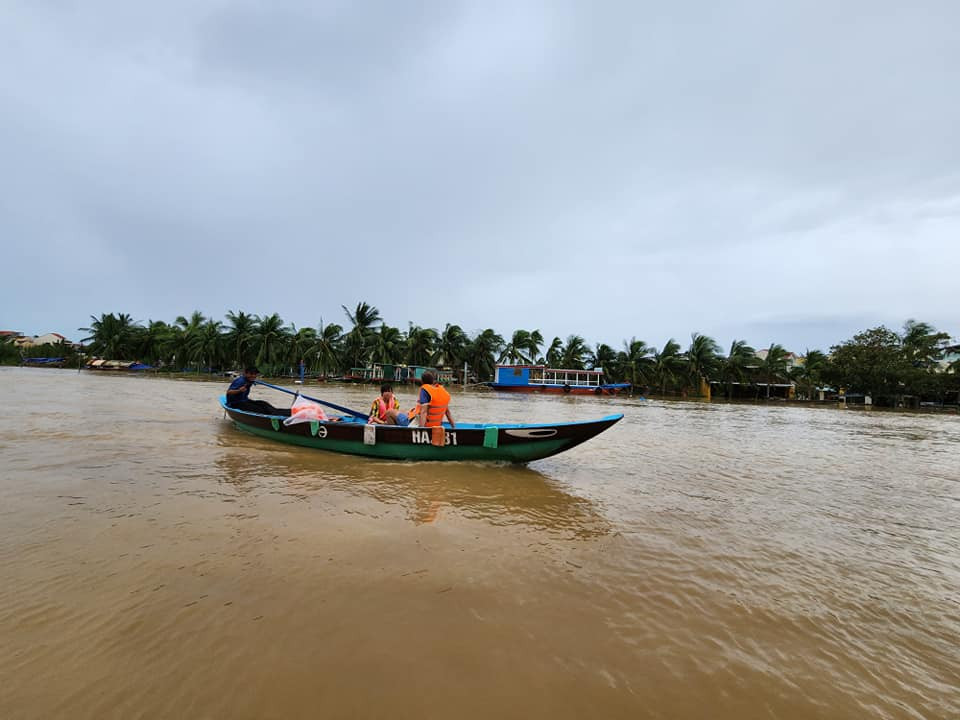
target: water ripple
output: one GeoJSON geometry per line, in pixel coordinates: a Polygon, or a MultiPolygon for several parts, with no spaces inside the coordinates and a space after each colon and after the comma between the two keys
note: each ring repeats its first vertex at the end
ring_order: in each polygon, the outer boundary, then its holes
{"type": "MultiPolygon", "coordinates": [[[[487,393],[455,394],[457,416],[481,421],[572,420],[622,411],[625,420],[588,444],[524,468],[466,463],[436,465],[372,461],[291,448],[238,433],[214,405],[220,384],[0,368],[5,410],[0,415],[0,644],[0,703],[6,717],[302,717],[411,715],[643,718],[960,718],[960,575],[959,418],[770,405],[647,402],[631,399],[513,397],[487,393]]],[[[369,388],[321,388],[340,404],[366,406],[369,388]]]]}

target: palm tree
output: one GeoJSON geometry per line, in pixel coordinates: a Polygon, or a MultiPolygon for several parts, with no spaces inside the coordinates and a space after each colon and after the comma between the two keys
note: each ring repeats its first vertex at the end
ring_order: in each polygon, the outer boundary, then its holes
{"type": "Polygon", "coordinates": [[[181,315],[176,318],[175,323],[186,331],[195,331],[199,329],[207,319],[199,310],[195,310],[191,314],[189,318],[181,315]]]}
{"type": "Polygon", "coordinates": [[[438,339],[436,346],[436,350],[433,361],[438,367],[457,367],[463,363],[466,346],[470,340],[459,325],[452,325],[448,323],[438,339]]]}
{"type": "Polygon", "coordinates": [[[335,371],[339,366],[339,359],[341,351],[341,343],[343,330],[342,326],[335,324],[324,325],[321,318],[319,330],[314,346],[310,351],[316,354],[317,369],[324,377],[331,371],[335,371]]]}
{"type": "Polygon", "coordinates": [[[624,349],[621,357],[621,361],[626,377],[634,388],[638,385],[638,380],[645,380],[653,369],[654,361],[653,357],[655,350],[643,341],[632,337],[629,342],[624,341],[624,349]]]}
{"type": "Polygon", "coordinates": [[[808,349],[803,357],[803,363],[794,369],[792,373],[793,377],[804,385],[808,399],[814,399],[815,390],[821,381],[822,373],[828,362],[827,356],[821,351],[808,349]]]}
{"type": "Polygon", "coordinates": [[[690,381],[700,390],[704,383],[708,383],[711,374],[716,371],[719,361],[720,348],[714,339],[696,332],[691,335],[691,343],[685,355],[690,381]]]}
{"type": "Polygon", "coordinates": [[[190,317],[178,316],[175,321],[171,339],[172,343],[172,350],[174,357],[180,356],[180,367],[187,367],[192,362],[197,359],[197,355],[193,352],[196,342],[196,338],[206,320],[201,312],[195,310],[190,317]]]}
{"type": "Polygon", "coordinates": [[[222,322],[211,320],[207,321],[188,338],[188,350],[191,356],[198,361],[198,371],[201,364],[210,367],[220,367],[224,349],[222,322]]]}
{"type": "Polygon", "coordinates": [[[374,324],[381,321],[379,310],[375,307],[363,302],[357,303],[356,309],[352,312],[345,306],[341,305],[348,318],[354,325],[353,331],[359,328],[364,332],[371,330],[374,324]]]}
{"type": "Polygon", "coordinates": [[[91,327],[78,329],[91,334],[81,342],[93,341],[90,349],[93,354],[101,355],[111,359],[125,359],[133,353],[133,342],[135,338],[135,329],[137,325],[127,313],[116,314],[101,314],[100,318],[91,315],[91,327]]]}
{"type": "Polygon", "coordinates": [[[533,361],[538,357],[540,347],[543,345],[544,340],[542,335],[537,328],[529,333],[527,343],[525,349],[529,358],[533,361]]]}
{"type": "Polygon", "coordinates": [[[353,325],[353,327],[346,337],[346,350],[354,368],[364,366],[368,358],[369,346],[373,331],[373,325],[378,322],[382,323],[378,309],[364,302],[360,302],[352,313],[346,306],[340,305],[353,325]]]}
{"type": "Polygon", "coordinates": [[[433,329],[419,327],[410,322],[406,337],[406,362],[411,365],[427,365],[434,355],[437,338],[437,332],[433,329]]]}
{"type": "Polygon", "coordinates": [[[931,324],[910,319],[905,323],[903,332],[901,336],[904,355],[912,367],[928,369],[936,366],[943,354],[943,347],[950,339],[948,333],[938,332],[931,324]]]}
{"type": "Polygon", "coordinates": [[[278,364],[282,362],[283,352],[289,332],[285,326],[283,320],[278,314],[274,314],[260,318],[257,324],[254,339],[256,351],[256,361],[258,365],[262,364],[271,372],[276,372],[278,364]]]}
{"type": "Polygon", "coordinates": [[[373,336],[372,353],[372,362],[386,364],[397,364],[402,360],[404,349],[404,337],[399,329],[382,323],[373,336]]]}
{"type": "Polygon", "coordinates": [[[585,356],[587,353],[588,349],[583,338],[578,335],[569,335],[562,349],[560,361],[563,369],[583,369],[585,356]]]}
{"type": "Polygon", "coordinates": [[[137,333],[135,343],[135,355],[144,362],[157,363],[163,359],[163,349],[170,332],[169,327],[165,322],[148,320],[147,326],[137,333]]]}
{"type": "Polygon", "coordinates": [[[684,358],[680,351],[680,345],[671,337],[659,352],[654,352],[652,356],[653,363],[651,369],[652,378],[656,381],[660,388],[660,395],[665,394],[665,390],[668,383],[673,384],[676,380],[684,364],[684,358]]]}
{"type": "Polygon", "coordinates": [[[785,378],[787,371],[787,352],[784,347],[776,343],[772,343],[768,349],[765,357],[761,363],[761,368],[766,379],[766,396],[768,400],[770,396],[770,387],[774,380],[785,378]]]}
{"type": "Polygon", "coordinates": [[[528,354],[531,341],[531,336],[529,332],[525,330],[516,330],[513,334],[510,342],[506,344],[498,359],[498,363],[519,364],[530,363],[535,356],[535,352],[532,357],[528,354]]]}
{"type": "Polygon", "coordinates": [[[310,351],[315,347],[317,339],[317,330],[311,327],[302,328],[298,331],[295,326],[291,323],[290,332],[287,338],[287,342],[285,350],[285,361],[294,367],[299,367],[301,360],[306,365],[308,364],[310,351]]]}
{"type": "Polygon", "coordinates": [[[563,343],[559,337],[554,337],[546,353],[544,360],[544,364],[556,368],[561,364],[562,358],[563,343]]]}
{"type": "Polygon", "coordinates": [[[734,340],[731,344],[729,354],[719,359],[719,377],[726,385],[728,399],[732,394],[732,384],[745,382],[747,369],[758,364],[755,349],[748,345],[745,340],[734,340]]]}
{"type": "Polygon", "coordinates": [[[479,380],[487,380],[493,377],[497,357],[504,345],[504,339],[492,329],[486,329],[477,335],[469,344],[466,350],[466,360],[477,374],[479,380]]]}
{"type": "Polygon", "coordinates": [[[612,377],[616,373],[618,364],[617,353],[611,346],[603,343],[598,343],[593,353],[593,362],[590,369],[603,370],[606,376],[612,377]]]}
{"type": "Polygon", "coordinates": [[[168,327],[168,332],[162,347],[164,356],[170,358],[171,365],[176,369],[182,369],[189,364],[189,353],[187,347],[187,337],[182,327],[176,324],[173,324],[168,327]]]}
{"type": "Polygon", "coordinates": [[[623,351],[618,352],[608,345],[604,343],[598,343],[592,353],[592,362],[591,369],[603,371],[605,382],[622,382],[627,374],[625,362],[625,355],[623,351]]]}
{"type": "Polygon", "coordinates": [[[593,350],[589,345],[585,343],[582,358],[583,369],[596,367],[597,363],[596,357],[593,350]]]}
{"type": "Polygon", "coordinates": [[[228,360],[238,368],[242,368],[252,364],[254,357],[254,340],[258,318],[254,315],[248,314],[242,311],[235,313],[231,310],[227,314],[228,327],[225,336],[228,360]]]}
{"type": "Polygon", "coordinates": [[[199,311],[195,309],[188,319],[184,316],[178,316],[174,322],[184,332],[188,339],[197,333],[206,321],[208,319],[199,311]]]}

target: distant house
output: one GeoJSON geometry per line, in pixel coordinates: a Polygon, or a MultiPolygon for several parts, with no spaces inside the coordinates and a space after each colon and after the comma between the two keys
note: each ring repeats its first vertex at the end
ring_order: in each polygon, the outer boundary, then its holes
{"type": "Polygon", "coordinates": [[[349,372],[344,375],[344,380],[354,382],[367,382],[374,383],[390,381],[402,384],[413,383],[419,381],[425,371],[429,370],[435,373],[440,384],[449,384],[453,382],[453,371],[448,369],[439,369],[425,366],[411,365],[399,365],[384,363],[376,363],[370,366],[350,368],[349,372]]]}
{"type": "Polygon", "coordinates": [[[19,334],[14,342],[19,347],[31,347],[49,344],[69,343],[65,336],[54,332],[30,337],[19,334]]]}
{"type": "Polygon", "coordinates": [[[70,342],[64,336],[58,333],[52,332],[32,338],[34,345],[54,344],[70,342]]]}
{"type": "MultiPolygon", "coordinates": [[[[786,368],[789,370],[803,365],[805,358],[787,350],[784,356],[786,363],[786,368]]],[[[770,349],[764,348],[755,352],[755,356],[762,361],[765,361],[770,349]]]]}
{"type": "Polygon", "coordinates": [[[18,340],[23,337],[23,333],[18,331],[4,330],[0,330],[0,342],[11,341],[18,345],[18,340]]]}
{"type": "Polygon", "coordinates": [[[728,399],[781,399],[794,400],[796,393],[796,387],[794,383],[770,383],[768,388],[768,384],[764,382],[732,382],[710,381],[711,393],[714,397],[724,397],[728,399]]]}
{"type": "Polygon", "coordinates": [[[960,344],[952,344],[944,347],[942,356],[938,364],[940,370],[945,370],[952,364],[960,360],[960,344]]]}

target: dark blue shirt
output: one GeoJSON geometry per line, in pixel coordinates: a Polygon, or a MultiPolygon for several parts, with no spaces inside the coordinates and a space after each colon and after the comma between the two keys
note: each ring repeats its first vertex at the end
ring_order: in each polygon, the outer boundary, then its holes
{"type": "Polygon", "coordinates": [[[240,394],[227,394],[227,405],[232,406],[239,402],[247,400],[249,395],[249,387],[247,386],[248,380],[243,376],[239,376],[232,381],[229,387],[229,390],[237,390],[242,388],[244,392],[240,394]]]}

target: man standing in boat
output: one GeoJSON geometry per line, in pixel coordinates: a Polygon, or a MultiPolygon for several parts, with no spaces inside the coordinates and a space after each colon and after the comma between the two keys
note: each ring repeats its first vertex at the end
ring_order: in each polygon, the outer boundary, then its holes
{"type": "Polygon", "coordinates": [[[226,393],[226,403],[229,407],[241,410],[268,415],[284,415],[289,413],[279,410],[266,401],[249,399],[249,392],[259,373],[257,367],[251,366],[246,368],[243,375],[234,379],[231,383],[226,393]]]}
{"type": "Polygon", "coordinates": [[[451,426],[451,429],[456,427],[449,409],[450,393],[438,383],[433,372],[425,371],[422,376],[422,383],[417,406],[410,412],[410,416],[418,415],[421,427],[436,427],[442,425],[444,415],[451,426]]]}

